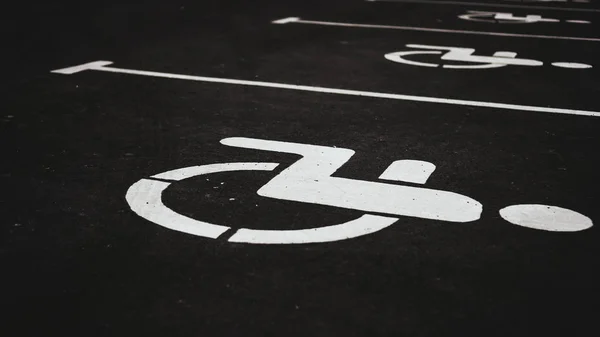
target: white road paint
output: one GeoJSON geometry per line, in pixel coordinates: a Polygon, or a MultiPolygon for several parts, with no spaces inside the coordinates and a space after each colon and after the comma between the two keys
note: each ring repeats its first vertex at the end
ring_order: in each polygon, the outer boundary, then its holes
{"type": "Polygon", "coordinates": [[[51,71],[53,73],[68,75],[74,74],[82,71],[91,70],[97,70],[101,69],[106,66],[110,65],[114,62],[108,61],[93,61],[95,62],[91,62],[79,65],[57,70],[51,71]]]}
{"type": "MultiPolygon", "coordinates": [[[[261,230],[241,228],[227,241],[239,243],[270,244],[288,244],[328,242],[348,239],[376,232],[389,226],[398,220],[397,218],[372,215],[365,215],[359,218],[337,225],[298,230],[261,230]]],[[[133,211],[142,217],[161,226],[184,233],[215,239],[230,229],[228,226],[218,225],[190,218],[173,211],[162,203],[162,193],[172,183],[148,179],[141,179],[130,187],[126,195],[126,199],[133,211]]],[[[178,169],[155,175],[152,178],[167,179],[178,181],[200,175],[220,172],[243,171],[271,171],[277,167],[278,163],[228,163],[226,164],[212,164],[178,169]]],[[[230,197],[230,201],[236,200],[230,197]]]]}
{"type": "Polygon", "coordinates": [[[427,180],[435,170],[436,166],[430,162],[415,160],[398,160],[392,163],[379,177],[379,179],[414,183],[421,184],[425,184],[427,180]]]}
{"type": "Polygon", "coordinates": [[[414,217],[453,222],[467,222],[479,219],[483,205],[471,198],[452,192],[366,181],[331,176],[352,157],[355,151],[348,149],[237,137],[224,139],[220,142],[230,146],[301,155],[301,159],[280,173],[257,191],[259,195],[271,198],[357,210],[373,213],[382,213],[390,215],[414,217]]]}
{"type": "Polygon", "coordinates": [[[559,22],[560,20],[549,18],[544,18],[540,15],[527,15],[523,17],[516,17],[511,13],[496,13],[493,18],[499,21],[506,21],[508,22],[513,21],[530,23],[535,22],[559,22]]]}
{"type": "Polygon", "coordinates": [[[565,36],[546,35],[509,33],[480,31],[450,29],[432,28],[423,27],[405,26],[389,25],[369,24],[349,23],[324,21],[304,20],[297,17],[290,17],[282,19],[271,21],[275,24],[302,24],[343,27],[362,28],[399,30],[414,31],[458,34],[475,35],[494,36],[509,37],[530,38],[577,41],[600,42],[600,38],[575,37],[565,36]]]}
{"type": "MultiPolygon", "coordinates": [[[[222,144],[235,147],[300,155],[300,159],[282,171],[259,189],[256,193],[263,197],[357,210],[369,212],[357,218],[340,224],[296,230],[264,230],[241,228],[229,238],[229,242],[260,244],[296,244],[330,242],[348,239],[370,234],[388,227],[397,221],[399,216],[405,216],[451,222],[467,222],[479,219],[484,206],[471,198],[452,192],[335,177],[331,176],[355,154],[353,150],[342,148],[240,137],[221,139],[222,144]],[[368,213],[384,213],[394,216],[385,216],[368,213]]],[[[132,210],[143,218],[167,228],[194,235],[215,239],[231,229],[229,226],[214,224],[190,218],[175,212],[162,203],[162,194],[171,183],[211,173],[245,171],[273,171],[279,163],[250,162],[246,163],[221,163],[181,168],[154,175],[150,178],[139,180],[127,190],[126,199],[132,210]]],[[[505,220],[520,226],[551,231],[576,231],[586,229],[593,225],[590,219],[576,212],[558,207],[541,205],[515,205],[499,210],[505,220]]],[[[380,179],[409,182],[423,184],[436,169],[432,163],[414,160],[396,160],[381,174],[380,179]]]]}
{"type": "Polygon", "coordinates": [[[544,3],[549,2],[568,3],[568,2],[583,3],[589,3],[589,0],[571,0],[573,1],[565,0],[504,0],[502,1],[519,2],[525,3],[534,2],[540,2],[544,3]]]}
{"type": "MultiPolygon", "coordinates": [[[[147,179],[141,179],[130,187],[126,194],[126,199],[132,210],[140,216],[154,223],[170,229],[194,235],[215,239],[230,229],[230,227],[205,222],[190,218],[175,212],[163,204],[162,199],[162,192],[172,183],[155,180],[147,179]]],[[[177,181],[196,176],[212,173],[245,170],[250,170],[271,171],[277,167],[278,163],[228,163],[224,164],[215,164],[191,167],[174,170],[153,176],[153,178],[177,181]]]]}
{"type": "Polygon", "coordinates": [[[109,61],[95,61],[83,65],[50,71],[54,73],[71,75],[80,71],[88,70],[144,76],[205,82],[272,88],[303,91],[310,92],[334,94],[408,101],[412,101],[476,107],[489,108],[524,111],[560,114],[600,117],[600,111],[581,110],[564,108],[559,108],[503,103],[467,100],[413,95],[388,93],[365,91],[333,88],[288,84],[272,82],[243,80],[227,78],[207,77],[148,71],[107,67],[105,66],[113,63],[109,61]]]}
{"type": "Polygon", "coordinates": [[[551,64],[553,65],[553,66],[565,68],[580,69],[587,69],[592,68],[592,66],[587,64],[580,63],[564,62],[555,62],[551,64]]]}
{"type": "MultiPolygon", "coordinates": [[[[497,51],[491,56],[485,56],[473,55],[475,49],[470,48],[413,44],[407,44],[405,47],[425,49],[416,51],[404,51],[389,53],[383,56],[390,61],[416,66],[433,67],[440,67],[454,69],[486,69],[503,67],[508,65],[529,66],[542,66],[544,62],[536,60],[516,58],[517,53],[506,51],[497,51]],[[470,65],[462,65],[427,63],[406,59],[405,56],[420,55],[425,54],[436,54],[441,55],[440,60],[474,63],[470,65]]],[[[566,68],[585,69],[592,68],[591,65],[581,63],[565,62],[553,62],[553,66],[566,68]]]]}
{"type": "Polygon", "coordinates": [[[289,18],[285,18],[277,20],[272,21],[273,24],[285,24],[295,22],[301,19],[298,17],[287,17],[289,18]]]}
{"type": "Polygon", "coordinates": [[[275,163],[264,163],[261,162],[257,163],[235,163],[213,164],[181,168],[169,171],[154,175],[151,178],[164,180],[179,181],[193,177],[214,173],[222,172],[241,171],[271,171],[276,168],[279,164],[275,163]]]}
{"type": "MultiPolygon", "coordinates": [[[[467,222],[479,219],[483,206],[471,198],[451,192],[334,177],[330,177],[353,156],[354,151],[349,149],[239,137],[221,139],[222,144],[236,147],[301,155],[300,159],[277,175],[257,191],[258,195],[271,198],[359,210],[371,213],[385,213],[398,216],[407,216],[453,222],[467,222]]],[[[221,163],[181,168],[154,175],[150,178],[139,180],[127,190],[126,199],[133,211],[145,219],[170,229],[199,236],[215,239],[232,228],[228,226],[214,224],[190,218],[175,212],[162,203],[162,193],[171,183],[211,173],[242,171],[273,171],[278,163],[221,163]]],[[[298,230],[261,230],[242,228],[229,238],[229,242],[238,242],[268,244],[280,244],[330,242],[352,238],[376,232],[393,224],[399,218],[372,214],[364,214],[358,218],[341,224],[298,230]]],[[[385,179],[424,183],[435,168],[430,162],[402,160],[393,163],[381,176],[385,179]]]]}
{"type": "Polygon", "coordinates": [[[385,54],[384,57],[389,60],[395,62],[418,66],[435,67],[441,66],[438,64],[418,62],[411,60],[405,59],[404,56],[423,54],[441,54],[441,60],[474,63],[470,65],[443,65],[442,68],[461,69],[485,69],[503,67],[508,65],[529,66],[540,66],[544,64],[541,61],[516,58],[517,53],[505,51],[497,51],[491,56],[485,56],[473,55],[475,49],[470,48],[443,46],[437,46],[414,44],[408,44],[407,47],[414,48],[425,49],[425,51],[402,51],[385,54]]]}
{"type": "Polygon", "coordinates": [[[150,221],[170,229],[199,236],[210,238],[216,238],[228,230],[229,227],[209,223],[196,220],[174,212],[163,204],[161,199],[162,193],[171,183],[147,179],[141,179],[129,188],[126,195],[126,199],[132,210],[140,216],[150,221]]]}
{"type": "Polygon", "coordinates": [[[318,243],[331,242],[349,239],[373,233],[381,230],[391,225],[399,219],[396,218],[372,215],[363,215],[357,219],[346,222],[342,224],[309,229],[295,230],[272,230],[240,229],[227,241],[238,243],[267,244],[295,244],[318,243]]]}
{"type": "MultiPolygon", "coordinates": [[[[394,52],[385,54],[384,57],[388,60],[394,62],[406,64],[416,66],[431,67],[433,68],[441,66],[439,64],[420,62],[411,60],[403,57],[413,55],[422,55],[427,54],[431,55],[438,54],[438,55],[443,53],[440,51],[403,51],[399,52],[394,52]]],[[[494,67],[501,67],[505,65],[499,64],[494,67]]]]}
{"type": "Polygon", "coordinates": [[[543,22],[561,22],[557,19],[548,18],[544,18],[540,15],[530,14],[521,17],[515,16],[511,13],[503,12],[499,12],[477,11],[469,10],[467,14],[459,15],[458,18],[465,20],[478,22],[495,23],[522,24],[534,23],[543,22]]]}
{"type": "Polygon", "coordinates": [[[403,3],[418,3],[425,4],[448,5],[470,6],[485,7],[512,8],[537,9],[550,10],[562,11],[585,12],[600,12],[600,9],[578,8],[544,6],[534,5],[520,5],[497,3],[468,2],[464,1],[446,1],[424,0],[365,0],[368,2],[380,2],[403,3]]]}
{"type": "MultiPolygon", "coordinates": [[[[460,15],[457,17],[464,20],[487,23],[514,24],[547,23],[557,23],[561,20],[550,18],[545,18],[540,15],[530,14],[521,17],[515,16],[511,13],[501,12],[477,11],[469,10],[467,14],[460,15]]],[[[591,23],[590,21],[582,20],[564,20],[568,23],[587,24],[591,23]]]]}
{"type": "Polygon", "coordinates": [[[568,209],[558,207],[535,204],[529,204],[525,205],[516,205],[507,207],[500,210],[500,214],[502,218],[511,223],[520,226],[540,230],[562,232],[572,232],[585,230],[593,226],[592,220],[581,214],[568,209]]]}

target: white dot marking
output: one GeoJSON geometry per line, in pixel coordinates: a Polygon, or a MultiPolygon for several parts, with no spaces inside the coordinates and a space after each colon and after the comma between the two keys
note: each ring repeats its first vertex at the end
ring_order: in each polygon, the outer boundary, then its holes
{"type": "Polygon", "coordinates": [[[584,230],[593,226],[591,219],[581,214],[571,210],[554,206],[550,206],[535,204],[525,204],[523,205],[515,205],[506,207],[500,210],[500,214],[502,218],[511,223],[519,226],[548,231],[565,232],[572,232],[584,230]]]}
{"type": "Polygon", "coordinates": [[[580,63],[562,62],[555,62],[551,64],[553,65],[553,66],[565,68],[580,69],[585,69],[592,68],[592,66],[587,64],[580,63]]]}

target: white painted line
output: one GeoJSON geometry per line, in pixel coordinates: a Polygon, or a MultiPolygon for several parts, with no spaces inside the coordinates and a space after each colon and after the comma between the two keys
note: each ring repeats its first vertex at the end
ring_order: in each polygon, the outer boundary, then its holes
{"type": "Polygon", "coordinates": [[[549,10],[564,11],[587,12],[600,12],[600,9],[578,8],[556,7],[547,6],[529,5],[518,5],[495,3],[466,2],[460,1],[443,1],[421,0],[365,0],[368,2],[381,2],[404,3],[418,3],[425,4],[448,5],[473,6],[484,7],[494,7],[515,8],[538,9],[549,10]]]}
{"type": "Polygon", "coordinates": [[[84,64],[80,65],[62,69],[60,69],[52,71],[54,73],[69,75],[79,72],[87,70],[94,70],[113,63],[114,62],[108,61],[93,61],[95,62],[91,62],[84,64]]]}
{"type": "MultiPolygon", "coordinates": [[[[202,82],[230,84],[260,87],[283,89],[311,92],[346,95],[353,96],[410,101],[436,103],[454,105],[525,111],[585,116],[600,117],[600,111],[579,110],[564,108],[559,108],[525,105],[479,101],[445,98],[422,96],[364,91],[289,84],[270,82],[243,80],[226,78],[206,77],[147,71],[107,67],[98,64],[105,64],[110,61],[91,62],[97,66],[87,66],[84,70],[89,70],[145,76],[195,81],[202,82]]],[[[77,66],[51,71],[52,73],[67,74],[75,73],[74,69],[81,69],[77,66]]]]}
{"type": "Polygon", "coordinates": [[[278,20],[272,21],[273,24],[286,24],[292,22],[298,21],[300,19],[297,17],[287,17],[289,18],[285,18],[278,20]]]}
{"type": "Polygon", "coordinates": [[[572,37],[564,36],[525,34],[494,32],[481,31],[461,30],[422,27],[404,26],[369,24],[348,23],[324,21],[305,20],[295,17],[291,17],[272,21],[272,23],[281,24],[291,23],[330,26],[360,28],[403,30],[427,32],[460,34],[475,35],[498,36],[503,37],[535,38],[542,39],[565,40],[577,41],[600,42],[600,38],[572,37]]]}

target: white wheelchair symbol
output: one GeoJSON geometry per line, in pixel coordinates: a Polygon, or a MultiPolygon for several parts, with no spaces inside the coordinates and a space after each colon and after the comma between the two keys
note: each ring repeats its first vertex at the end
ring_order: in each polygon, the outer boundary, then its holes
{"type": "MultiPolygon", "coordinates": [[[[511,24],[519,24],[542,23],[556,23],[561,21],[559,19],[547,18],[537,15],[515,16],[511,13],[503,12],[475,11],[471,10],[466,14],[457,16],[461,19],[470,21],[490,23],[511,24]]],[[[568,23],[589,24],[592,22],[585,20],[564,20],[568,23]]]]}
{"type": "Polygon", "coordinates": [[[591,1],[589,0],[505,0],[503,1],[518,2],[560,2],[565,3],[569,2],[578,3],[588,3],[591,1]]]}
{"type": "Polygon", "coordinates": [[[458,16],[461,19],[471,21],[493,23],[521,24],[527,23],[550,22],[561,22],[557,19],[545,18],[539,15],[527,15],[523,17],[519,17],[515,16],[511,13],[501,12],[473,11],[467,11],[469,13],[458,16]]]}
{"type": "MultiPolygon", "coordinates": [[[[517,53],[506,51],[497,51],[491,56],[487,56],[473,55],[476,49],[470,48],[443,46],[438,46],[415,44],[407,44],[407,48],[417,48],[421,50],[392,52],[384,55],[386,59],[391,61],[415,66],[430,67],[438,67],[454,69],[485,69],[505,67],[509,65],[520,66],[542,66],[544,62],[530,59],[516,58],[517,53]],[[405,58],[408,56],[414,56],[417,55],[441,55],[441,61],[450,61],[471,63],[473,64],[442,64],[421,62],[405,58]]],[[[587,64],[567,62],[553,62],[553,66],[565,68],[579,68],[581,69],[590,68],[593,66],[587,64]]]]}
{"type": "MultiPolygon", "coordinates": [[[[350,149],[237,137],[223,139],[221,143],[228,146],[301,155],[300,159],[282,171],[259,189],[256,193],[263,197],[363,211],[364,215],[344,223],[297,230],[263,230],[244,228],[239,229],[229,238],[228,242],[262,244],[294,244],[338,241],[377,232],[393,224],[402,216],[458,223],[471,222],[479,219],[482,212],[482,205],[472,198],[453,192],[385,183],[335,177],[331,176],[354,155],[354,151],[350,149]]],[[[132,210],[142,217],[161,226],[189,234],[215,239],[232,229],[228,226],[196,220],[175,212],[162,203],[162,193],[173,183],[197,176],[223,172],[246,171],[272,171],[280,164],[267,162],[236,162],[211,164],[181,168],[139,180],[127,190],[126,199],[132,210]]],[[[536,205],[516,205],[504,208],[500,213],[505,220],[521,226],[554,231],[579,231],[593,226],[590,219],[576,212],[552,206],[536,205]],[[550,217],[552,222],[543,222],[550,217]]],[[[436,168],[432,163],[414,160],[396,160],[379,176],[381,180],[409,182],[423,185],[436,168]]]]}

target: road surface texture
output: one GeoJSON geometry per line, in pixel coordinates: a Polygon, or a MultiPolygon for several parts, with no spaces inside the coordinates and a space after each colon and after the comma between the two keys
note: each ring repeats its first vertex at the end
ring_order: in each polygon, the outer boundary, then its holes
{"type": "MultiPolygon", "coordinates": [[[[17,5],[4,9],[3,31],[9,35],[5,42],[0,121],[2,213],[0,251],[3,336],[433,336],[590,336],[598,334],[600,236],[598,231],[600,116],[600,2],[481,1],[471,4],[438,1],[380,2],[354,0],[154,1],[114,1],[17,5]],[[358,206],[388,202],[378,192],[353,198],[354,208],[294,200],[295,191],[283,192],[290,199],[260,196],[256,191],[300,158],[297,154],[228,146],[220,141],[231,136],[348,149],[356,152],[332,176],[358,181],[450,192],[474,199],[483,206],[475,221],[457,222],[365,211],[358,206]],[[159,198],[172,212],[197,220],[232,228],[216,239],[166,228],[134,212],[125,195],[134,183],[157,174],[185,167],[234,162],[279,163],[273,171],[218,172],[171,182],[159,198]],[[318,243],[274,244],[235,243],[228,240],[238,228],[279,231],[318,228],[352,221],[364,215],[398,218],[392,225],[370,234],[318,243]],[[509,206],[530,204],[564,208],[577,230],[551,230],[564,219],[545,218],[529,226],[510,223],[499,212],[509,206]],[[491,57],[497,51],[517,53],[503,58],[543,62],[543,66],[442,60],[444,52],[406,45],[472,48],[475,55],[491,57]],[[378,179],[391,163],[406,158],[436,165],[425,183],[378,179]],[[557,20],[513,23],[476,21],[458,18],[470,11],[511,13],[513,18],[534,15],[557,20]],[[130,73],[89,69],[71,74],[51,72],[99,60],[114,62],[105,67],[154,73],[130,73]],[[386,54],[418,50],[430,52],[402,58],[431,66],[391,61],[386,54]],[[493,64],[493,68],[449,68],[442,65],[471,66],[493,64]],[[593,66],[580,68],[554,66],[558,62],[593,66]],[[167,78],[168,73],[202,78],[167,78]],[[298,17],[279,24],[272,21],[298,17]]],[[[314,193],[358,194],[331,183],[314,193]]],[[[519,206],[513,217],[527,217],[527,208],[519,206]]],[[[451,206],[425,203],[426,209],[451,206]]]]}

